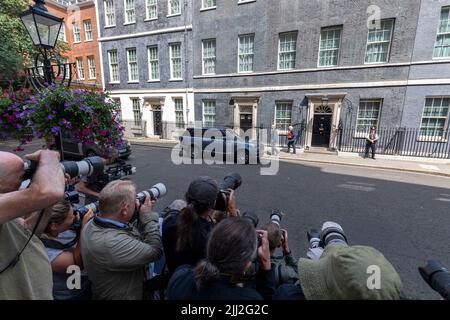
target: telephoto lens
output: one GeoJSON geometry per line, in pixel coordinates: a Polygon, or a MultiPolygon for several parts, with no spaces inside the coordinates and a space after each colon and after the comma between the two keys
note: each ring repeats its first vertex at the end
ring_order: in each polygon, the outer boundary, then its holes
{"type": "Polygon", "coordinates": [[[150,189],[145,190],[137,194],[137,198],[140,204],[143,204],[146,198],[146,197],[150,197],[151,202],[152,201],[161,198],[166,195],[167,191],[166,186],[162,183],[158,183],[150,188],[150,189]]]}
{"type": "Polygon", "coordinates": [[[230,189],[235,190],[242,184],[242,177],[237,173],[232,173],[228,175],[227,175],[219,185],[219,189],[222,190],[230,189]]]}
{"type": "MultiPolygon", "coordinates": [[[[80,161],[65,161],[61,162],[61,167],[64,173],[68,173],[71,178],[79,176],[95,176],[104,171],[104,165],[103,161],[101,157],[96,156],[86,158],[80,161]]],[[[31,179],[35,172],[39,163],[35,161],[24,161],[24,168],[25,172],[23,180],[31,179]]]]}
{"type": "Polygon", "coordinates": [[[228,175],[227,175],[219,185],[219,192],[217,196],[215,208],[213,209],[220,211],[225,211],[227,208],[227,206],[230,194],[229,189],[236,190],[242,183],[242,177],[237,173],[232,173],[228,175]],[[226,199],[225,201],[224,199],[224,195],[226,199]]]}
{"type": "Polygon", "coordinates": [[[89,157],[77,162],[73,161],[64,161],[60,163],[64,172],[68,174],[72,177],[81,176],[94,176],[104,171],[104,167],[103,158],[96,156],[92,157],[89,157]]]}
{"type": "Polygon", "coordinates": [[[428,260],[426,266],[418,268],[421,275],[423,279],[427,282],[430,287],[441,295],[445,300],[450,300],[450,273],[447,268],[444,267],[440,262],[433,260],[428,260]]]}
{"type": "Polygon", "coordinates": [[[251,212],[244,212],[241,216],[242,218],[247,220],[252,223],[252,225],[256,228],[259,222],[259,218],[258,217],[255,213],[251,212]]]}
{"type": "Polygon", "coordinates": [[[280,227],[280,222],[281,224],[282,216],[285,214],[280,210],[272,210],[270,217],[271,222],[274,223],[280,227]]]}

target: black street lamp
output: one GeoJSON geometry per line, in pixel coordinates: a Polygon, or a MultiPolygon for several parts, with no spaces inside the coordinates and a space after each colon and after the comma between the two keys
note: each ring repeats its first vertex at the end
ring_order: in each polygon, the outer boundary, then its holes
{"type": "Polygon", "coordinates": [[[63,19],[55,16],[48,12],[44,0],[34,0],[35,4],[34,6],[30,6],[28,10],[22,13],[20,17],[30,36],[34,44],[39,50],[43,57],[43,72],[45,83],[49,84],[53,83],[55,79],[50,59],[49,52],[54,49],[63,23],[63,19]]]}

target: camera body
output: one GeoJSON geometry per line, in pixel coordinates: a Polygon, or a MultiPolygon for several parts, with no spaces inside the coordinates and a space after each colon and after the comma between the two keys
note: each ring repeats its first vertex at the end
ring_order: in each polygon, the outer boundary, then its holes
{"type": "Polygon", "coordinates": [[[237,173],[234,173],[227,175],[219,185],[219,192],[217,196],[216,203],[214,209],[218,211],[226,211],[227,209],[231,193],[230,189],[235,191],[242,183],[242,177],[237,173]],[[224,199],[225,196],[225,201],[224,199]]]}
{"type": "Polygon", "coordinates": [[[89,210],[92,209],[92,210],[94,214],[98,213],[99,209],[99,202],[97,201],[84,206],[74,206],[73,209],[74,211],[74,215],[77,215],[79,219],[77,220],[79,221],[74,221],[72,225],[72,229],[77,230],[81,229],[81,222],[89,210]]]}

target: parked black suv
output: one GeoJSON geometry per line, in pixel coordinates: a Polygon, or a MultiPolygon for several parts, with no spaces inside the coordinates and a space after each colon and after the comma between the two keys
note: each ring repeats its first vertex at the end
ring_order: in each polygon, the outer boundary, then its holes
{"type": "Polygon", "coordinates": [[[226,161],[228,155],[234,154],[234,162],[249,164],[253,158],[258,164],[260,161],[260,154],[263,154],[263,150],[264,146],[260,146],[256,141],[241,137],[233,130],[229,128],[188,128],[179,139],[181,146],[185,149],[189,149],[190,146],[192,160],[193,159],[202,159],[204,149],[214,141],[220,141],[223,145],[223,152],[218,151],[212,152],[211,156],[216,157],[216,153],[222,153],[223,157],[222,156],[223,161],[226,161]]]}

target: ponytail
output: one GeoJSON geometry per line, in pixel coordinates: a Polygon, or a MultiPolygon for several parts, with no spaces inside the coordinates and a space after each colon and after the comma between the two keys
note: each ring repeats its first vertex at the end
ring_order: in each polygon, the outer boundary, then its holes
{"type": "Polygon", "coordinates": [[[219,274],[219,270],[217,266],[207,260],[202,260],[194,269],[194,276],[197,288],[199,288],[205,283],[209,281],[214,278],[217,278],[219,274]]]}
{"type": "Polygon", "coordinates": [[[181,251],[187,248],[192,247],[193,243],[192,234],[193,224],[197,221],[198,217],[191,202],[181,211],[179,220],[177,226],[177,235],[176,251],[180,252],[181,251]]]}

